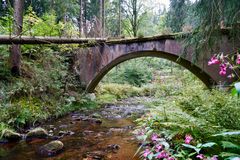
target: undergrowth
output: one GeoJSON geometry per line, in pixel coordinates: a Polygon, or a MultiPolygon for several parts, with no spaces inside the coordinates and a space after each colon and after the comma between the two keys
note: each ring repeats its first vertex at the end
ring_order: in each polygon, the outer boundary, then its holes
{"type": "Polygon", "coordinates": [[[152,98],[152,101],[147,101],[143,98],[138,99],[139,102],[150,108],[151,112],[136,120],[137,126],[136,132],[140,138],[144,152],[142,152],[143,158],[148,159],[153,159],[162,154],[166,153],[178,159],[198,159],[196,156],[203,154],[207,160],[216,157],[219,159],[230,159],[238,156],[238,147],[240,143],[239,133],[240,127],[240,107],[239,98],[220,88],[217,88],[210,90],[194,76],[187,71],[180,71],[179,68],[175,68],[176,71],[172,75],[161,73],[155,76],[152,84],[146,84],[141,87],[136,87],[132,85],[111,83],[112,84],[101,83],[97,89],[97,99],[103,103],[114,103],[118,100],[130,97],[138,97],[147,96],[152,98]],[[194,138],[190,145],[184,144],[184,139],[187,134],[194,138]],[[157,148],[159,147],[158,140],[163,146],[165,143],[165,150],[159,150],[159,152],[155,153],[157,148]],[[159,139],[153,142],[151,140],[151,136],[158,135],[159,139]],[[162,142],[163,137],[168,142],[162,142]]]}
{"type": "MultiPolygon", "coordinates": [[[[152,148],[148,146],[147,136],[151,139],[153,133],[166,138],[171,145],[171,149],[167,152],[179,159],[199,159],[195,156],[201,154],[205,155],[205,160],[215,155],[218,155],[219,159],[225,159],[239,156],[236,149],[221,146],[227,143],[235,146],[240,144],[240,139],[238,135],[234,134],[229,134],[229,136],[212,136],[223,132],[238,133],[240,129],[240,111],[239,98],[231,95],[231,94],[221,89],[215,89],[209,90],[198,80],[191,75],[185,72],[182,72],[176,75],[176,79],[173,78],[167,79],[160,84],[155,84],[154,95],[154,101],[150,102],[142,102],[147,106],[151,106],[151,113],[142,117],[136,121],[138,125],[138,131],[142,131],[146,138],[145,140],[141,139],[145,145],[143,148],[147,149],[145,152],[152,148]],[[183,147],[185,135],[190,135],[195,138],[191,145],[198,145],[210,142],[216,144],[208,147],[210,149],[199,149],[200,152],[194,152],[194,147],[198,151],[195,146],[191,146],[183,147]]],[[[151,157],[149,159],[155,159],[151,157]]]]}
{"type": "MultiPolygon", "coordinates": [[[[92,101],[83,94],[79,78],[71,69],[72,57],[74,51],[78,45],[21,45],[21,50],[22,54],[21,61],[21,76],[17,77],[13,77],[10,72],[9,59],[9,46],[5,45],[1,45],[0,48],[0,120],[0,132],[5,128],[9,128],[17,130],[30,126],[39,124],[41,122],[50,118],[58,117],[75,110],[86,108],[96,107],[98,103],[92,101]]],[[[64,36],[69,37],[78,35],[76,29],[71,21],[65,23],[56,21],[56,14],[52,12],[45,14],[39,18],[30,5],[25,14],[23,22],[23,35],[34,36],[64,36]]],[[[8,13],[8,15],[1,17],[0,25],[1,29],[0,33],[6,35],[11,34],[12,19],[12,15],[8,13]]]]}
{"type": "Polygon", "coordinates": [[[84,95],[78,78],[71,69],[71,56],[74,46],[57,46],[53,45],[49,46],[33,46],[27,45],[22,47],[22,52],[21,77],[15,77],[11,76],[8,65],[8,46],[1,47],[1,53],[0,57],[3,61],[0,62],[1,67],[0,90],[0,121],[1,123],[0,132],[5,128],[20,129],[37,124],[45,120],[63,115],[69,112],[87,107],[96,107],[97,103],[90,100],[84,95]]]}

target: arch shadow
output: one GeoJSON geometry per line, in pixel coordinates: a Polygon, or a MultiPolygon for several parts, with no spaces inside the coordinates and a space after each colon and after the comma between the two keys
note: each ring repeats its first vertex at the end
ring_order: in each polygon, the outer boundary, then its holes
{"type": "Polygon", "coordinates": [[[95,76],[93,80],[91,80],[87,86],[86,91],[89,93],[95,92],[94,91],[96,87],[104,76],[113,68],[119,64],[124,62],[125,61],[137,58],[144,57],[154,57],[166,59],[170,61],[174,62],[182,66],[187,69],[197,77],[209,88],[210,88],[215,84],[216,84],[215,80],[208,74],[201,69],[200,68],[189,61],[176,55],[169,53],[161,51],[143,51],[139,52],[133,52],[122,55],[112,61],[100,70],[95,76]]]}

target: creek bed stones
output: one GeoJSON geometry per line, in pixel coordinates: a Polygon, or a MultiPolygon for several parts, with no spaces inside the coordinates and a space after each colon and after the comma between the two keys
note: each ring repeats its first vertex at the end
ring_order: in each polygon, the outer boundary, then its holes
{"type": "Polygon", "coordinates": [[[92,152],[88,152],[83,156],[83,160],[104,160],[105,156],[106,158],[106,153],[103,151],[94,151],[92,152]]]}
{"type": "Polygon", "coordinates": [[[5,142],[9,141],[10,142],[14,142],[18,141],[22,139],[22,135],[18,133],[11,130],[6,129],[6,130],[3,131],[3,137],[2,135],[3,139],[8,140],[5,142]]]}
{"type": "Polygon", "coordinates": [[[49,136],[47,131],[45,129],[38,127],[40,128],[36,128],[29,131],[26,135],[26,140],[31,140],[37,138],[39,138],[42,139],[40,138],[44,139],[48,137],[49,136]]]}
{"type": "Polygon", "coordinates": [[[98,118],[94,118],[90,116],[87,116],[83,115],[85,116],[79,115],[72,115],[72,120],[75,121],[84,121],[92,123],[101,124],[102,124],[102,120],[98,118]]]}
{"type": "Polygon", "coordinates": [[[47,144],[44,145],[38,148],[37,152],[40,156],[45,157],[49,157],[54,156],[58,154],[62,151],[63,151],[64,147],[64,145],[61,141],[57,140],[53,141],[52,141],[47,144]]]}
{"type": "Polygon", "coordinates": [[[108,104],[110,105],[106,105],[106,107],[101,111],[101,115],[106,118],[111,119],[115,119],[130,118],[134,116],[137,117],[139,117],[148,112],[150,111],[144,107],[146,106],[142,105],[132,105],[134,104],[128,105],[121,105],[123,104],[118,105],[108,104]]]}
{"type": "Polygon", "coordinates": [[[117,153],[120,148],[120,145],[116,144],[110,144],[112,145],[108,145],[105,149],[97,151],[87,152],[85,155],[84,153],[83,160],[104,160],[107,156],[108,158],[108,154],[111,153],[117,153]]]}

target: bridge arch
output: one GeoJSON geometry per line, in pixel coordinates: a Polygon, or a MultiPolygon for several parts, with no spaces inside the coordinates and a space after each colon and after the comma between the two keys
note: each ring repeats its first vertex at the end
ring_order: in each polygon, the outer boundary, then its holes
{"type": "MultiPolygon", "coordinates": [[[[159,36],[155,37],[136,39],[130,39],[115,41],[111,41],[88,48],[79,49],[76,52],[73,66],[80,79],[82,86],[88,92],[93,92],[95,88],[102,78],[115,66],[125,61],[136,58],[141,57],[157,57],[161,58],[166,59],[179,64],[187,69],[200,79],[206,86],[211,87],[218,84],[227,84],[231,83],[231,80],[218,74],[219,68],[217,65],[213,66],[208,66],[208,62],[213,53],[213,50],[206,49],[200,53],[198,58],[196,62],[192,64],[192,58],[194,54],[194,51],[191,46],[184,48],[184,40],[177,40],[172,36],[159,36]],[[182,56],[183,51],[185,51],[185,57],[182,56]]],[[[227,36],[222,36],[222,42],[214,47],[214,53],[230,53],[233,51],[233,47],[229,41],[227,36]]]]}
{"type": "Polygon", "coordinates": [[[153,57],[162,58],[173,62],[178,64],[182,66],[188,70],[201,80],[206,86],[210,88],[212,86],[217,83],[211,76],[196,65],[192,63],[192,62],[180,57],[177,55],[170,53],[169,53],[162,51],[155,51],[151,50],[147,51],[146,50],[144,51],[130,52],[122,55],[114,59],[107,64],[96,73],[91,81],[87,84],[86,91],[90,93],[94,91],[97,86],[104,76],[113,68],[119,64],[132,59],[143,57],[153,57]]]}

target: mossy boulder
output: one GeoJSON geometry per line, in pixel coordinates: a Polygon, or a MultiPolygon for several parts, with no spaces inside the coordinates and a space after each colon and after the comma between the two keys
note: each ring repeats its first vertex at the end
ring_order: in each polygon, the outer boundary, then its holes
{"type": "Polygon", "coordinates": [[[54,156],[56,155],[62,151],[64,147],[64,145],[61,141],[57,140],[53,141],[52,141],[47,144],[44,145],[40,147],[39,148],[37,151],[37,152],[40,156],[47,157],[54,156]]]}
{"type": "Polygon", "coordinates": [[[104,158],[105,158],[107,153],[103,151],[95,151],[91,152],[88,152],[83,155],[83,160],[92,160],[90,159],[97,160],[104,160],[104,158]]]}
{"type": "Polygon", "coordinates": [[[7,140],[12,142],[13,141],[18,141],[22,139],[22,135],[18,133],[11,130],[6,129],[6,130],[3,131],[2,139],[3,138],[7,140]]]}
{"type": "Polygon", "coordinates": [[[98,113],[94,113],[89,117],[101,119],[103,117],[98,113]]]}
{"type": "Polygon", "coordinates": [[[47,138],[49,136],[47,131],[45,129],[38,127],[40,128],[36,128],[29,131],[26,135],[26,139],[29,140],[36,138],[47,138]]]}

